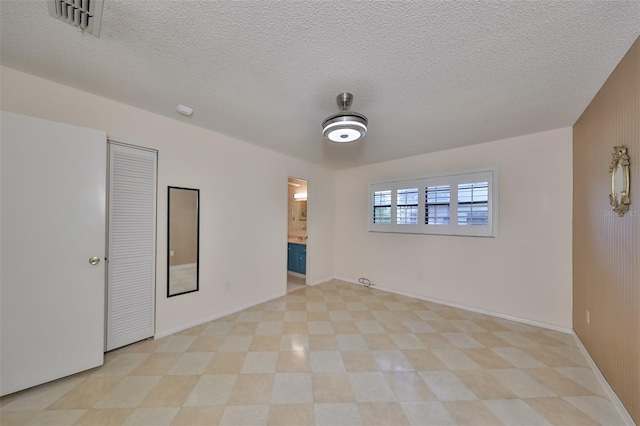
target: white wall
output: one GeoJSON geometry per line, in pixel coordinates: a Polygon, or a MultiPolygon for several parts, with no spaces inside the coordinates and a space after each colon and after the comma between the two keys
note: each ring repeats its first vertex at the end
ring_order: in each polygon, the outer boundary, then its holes
{"type": "Polygon", "coordinates": [[[276,297],[286,292],[287,208],[288,175],[309,179],[308,217],[309,221],[308,266],[309,282],[318,283],[333,277],[334,172],[210,131],[7,68],[1,67],[1,106],[3,110],[106,131],[109,139],[158,150],[157,310],[156,333],[163,334],[260,300],[276,297]],[[171,298],[166,298],[167,185],[200,188],[200,291],[171,298]],[[231,282],[231,290],[225,291],[225,281],[231,282]]]}
{"type": "Polygon", "coordinates": [[[335,263],[336,276],[348,280],[366,277],[381,287],[565,328],[571,328],[572,294],[571,240],[572,208],[572,129],[555,130],[376,164],[338,172],[336,176],[335,263]],[[499,173],[499,200],[498,237],[491,238],[375,233],[367,231],[368,215],[368,192],[370,183],[434,176],[481,170],[496,167],[499,173]]]}

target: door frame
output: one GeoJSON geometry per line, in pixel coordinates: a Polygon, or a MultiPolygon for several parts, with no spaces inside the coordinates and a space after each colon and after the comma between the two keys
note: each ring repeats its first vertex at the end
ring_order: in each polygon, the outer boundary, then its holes
{"type": "MultiPolygon", "coordinates": [[[[288,248],[288,235],[289,197],[288,193],[289,183],[289,179],[296,179],[305,181],[307,185],[307,222],[306,229],[307,233],[306,250],[305,283],[308,287],[312,281],[311,279],[312,269],[309,260],[311,251],[309,242],[311,234],[312,223],[311,219],[312,215],[312,203],[310,204],[312,183],[309,178],[294,174],[288,174],[287,177],[286,186],[287,190],[285,198],[286,201],[287,219],[285,236],[285,240],[287,243],[286,247],[288,248]]],[[[287,281],[285,278],[285,294],[287,289],[287,281]]],[[[287,273],[288,275],[288,269],[286,269],[287,273]]]]}

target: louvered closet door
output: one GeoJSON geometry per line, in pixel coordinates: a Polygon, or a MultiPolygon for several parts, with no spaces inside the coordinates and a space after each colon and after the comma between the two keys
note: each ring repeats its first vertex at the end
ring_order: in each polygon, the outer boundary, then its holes
{"type": "Polygon", "coordinates": [[[109,235],[106,351],[112,350],[154,335],[155,298],[156,176],[157,152],[110,143],[109,235]]]}

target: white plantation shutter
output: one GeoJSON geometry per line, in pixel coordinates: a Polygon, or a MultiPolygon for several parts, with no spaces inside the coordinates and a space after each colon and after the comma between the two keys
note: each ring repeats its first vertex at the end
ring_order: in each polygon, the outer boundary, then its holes
{"type": "Polygon", "coordinates": [[[154,336],[155,276],[156,196],[156,172],[157,152],[110,143],[109,238],[107,302],[107,315],[106,350],[110,350],[154,336]]]}

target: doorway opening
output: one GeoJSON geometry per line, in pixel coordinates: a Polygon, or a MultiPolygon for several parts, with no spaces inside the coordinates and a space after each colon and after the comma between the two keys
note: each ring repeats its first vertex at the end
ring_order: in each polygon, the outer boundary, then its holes
{"type": "Polygon", "coordinates": [[[287,293],[298,290],[306,286],[307,265],[307,253],[308,225],[307,217],[308,183],[306,180],[290,177],[288,180],[288,228],[287,239],[288,243],[287,252],[287,293]]]}

